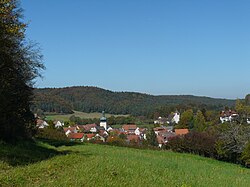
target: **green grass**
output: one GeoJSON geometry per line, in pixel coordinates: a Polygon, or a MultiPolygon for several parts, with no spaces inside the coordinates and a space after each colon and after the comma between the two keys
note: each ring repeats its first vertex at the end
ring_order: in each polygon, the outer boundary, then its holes
{"type": "MultiPolygon", "coordinates": [[[[38,147],[43,147],[43,149],[48,149],[46,153],[52,151],[54,154],[50,157],[47,156],[43,159],[39,159],[27,165],[19,165],[21,166],[11,165],[7,160],[0,162],[0,186],[66,186],[134,186],[181,186],[185,187],[192,186],[216,186],[220,187],[227,186],[249,186],[250,182],[250,170],[237,165],[217,161],[212,159],[204,158],[199,156],[187,154],[182,154],[164,151],[142,150],[120,147],[116,147],[101,145],[88,144],[69,146],[63,146],[56,148],[43,143],[39,143],[38,147]]],[[[2,155],[3,149],[10,150],[3,144],[0,151],[2,155]]]]}
{"type": "MultiPolygon", "coordinates": [[[[47,120],[57,120],[68,121],[71,116],[74,115],[77,117],[89,119],[100,118],[102,115],[102,113],[96,113],[98,112],[92,113],[88,113],[76,111],[75,110],[73,114],[47,114],[46,117],[47,120]]],[[[105,114],[106,117],[111,117],[112,115],[116,117],[120,116],[124,116],[126,117],[129,115],[117,115],[109,114],[105,114]]]]}

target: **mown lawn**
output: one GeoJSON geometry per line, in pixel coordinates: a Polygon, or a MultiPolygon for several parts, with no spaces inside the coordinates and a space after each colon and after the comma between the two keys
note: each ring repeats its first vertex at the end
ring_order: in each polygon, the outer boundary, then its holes
{"type": "MultiPolygon", "coordinates": [[[[250,170],[237,165],[221,162],[214,160],[193,155],[176,153],[164,151],[142,150],[128,148],[89,144],[69,146],[63,146],[56,148],[43,143],[39,143],[38,147],[43,147],[42,149],[49,149],[46,151],[42,150],[47,154],[45,157],[37,156],[41,159],[34,159],[34,154],[30,154],[32,162],[25,162],[18,166],[5,159],[3,150],[8,150],[5,145],[1,145],[0,155],[2,160],[0,163],[0,186],[181,186],[185,187],[190,186],[250,186],[250,170]]],[[[13,151],[10,155],[16,155],[13,151]]],[[[21,153],[18,153],[20,158],[21,153]]]]}

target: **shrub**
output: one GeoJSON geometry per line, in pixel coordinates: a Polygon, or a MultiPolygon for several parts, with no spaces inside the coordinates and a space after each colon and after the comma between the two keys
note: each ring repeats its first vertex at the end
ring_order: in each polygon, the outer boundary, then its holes
{"type": "Polygon", "coordinates": [[[45,129],[38,129],[36,136],[36,138],[40,139],[55,140],[64,141],[68,141],[68,139],[65,134],[63,130],[61,129],[43,128],[45,129]]]}
{"type": "Polygon", "coordinates": [[[108,142],[106,143],[112,145],[123,146],[125,144],[125,140],[117,136],[110,136],[108,137],[106,142],[108,142]]]}
{"type": "Polygon", "coordinates": [[[250,142],[248,142],[245,147],[241,155],[241,160],[246,167],[250,167],[250,142]]]}
{"type": "Polygon", "coordinates": [[[205,132],[192,132],[183,136],[178,136],[171,138],[166,146],[167,148],[172,150],[176,152],[183,152],[197,154],[203,156],[209,157],[213,157],[214,158],[216,154],[215,144],[217,139],[214,135],[209,134],[205,132]]]}

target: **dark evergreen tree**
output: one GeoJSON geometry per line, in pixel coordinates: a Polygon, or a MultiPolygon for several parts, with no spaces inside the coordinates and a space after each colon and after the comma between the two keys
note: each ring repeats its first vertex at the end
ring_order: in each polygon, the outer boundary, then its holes
{"type": "Polygon", "coordinates": [[[148,133],[146,137],[147,137],[148,144],[152,146],[157,146],[158,145],[157,136],[154,131],[153,128],[148,132],[148,133]]]}
{"type": "Polygon", "coordinates": [[[39,75],[39,69],[44,67],[41,61],[42,57],[36,47],[25,40],[25,30],[27,25],[22,20],[22,11],[19,7],[18,1],[14,0],[1,0],[0,3],[0,115],[0,139],[13,142],[19,139],[30,138],[32,135],[34,124],[34,117],[30,110],[30,102],[32,98],[32,93],[33,79],[39,75]]]}

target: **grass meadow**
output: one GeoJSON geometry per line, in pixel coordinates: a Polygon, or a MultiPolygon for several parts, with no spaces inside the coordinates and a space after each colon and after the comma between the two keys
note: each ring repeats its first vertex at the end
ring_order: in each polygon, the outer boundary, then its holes
{"type": "Polygon", "coordinates": [[[12,146],[1,143],[0,158],[0,186],[61,186],[115,186],[178,186],[182,187],[197,186],[227,187],[231,186],[244,187],[249,186],[250,182],[250,170],[234,164],[226,163],[211,159],[189,154],[183,154],[166,151],[142,150],[130,148],[91,144],[86,144],[63,146],[56,147],[41,142],[31,145],[22,145],[12,146]]]}

